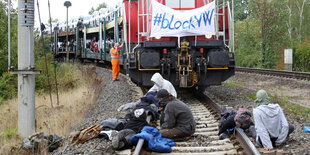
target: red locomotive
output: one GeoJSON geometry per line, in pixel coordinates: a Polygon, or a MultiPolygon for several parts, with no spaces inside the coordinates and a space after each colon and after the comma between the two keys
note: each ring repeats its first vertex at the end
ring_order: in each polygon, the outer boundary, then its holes
{"type": "MultiPolygon", "coordinates": [[[[123,40],[125,41],[124,56],[124,66],[132,80],[137,83],[146,86],[152,86],[150,79],[155,72],[161,73],[164,78],[172,82],[175,86],[182,87],[189,87],[198,86],[199,90],[211,85],[219,85],[224,81],[234,74],[235,58],[234,60],[233,27],[233,2],[226,0],[217,1],[201,0],[156,0],[160,5],[174,9],[179,11],[179,14],[186,13],[190,13],[195,9],[200,8],[213,3],[214,7],[212,11],[207,14],[215,17],[209,20],[209,22],[214,21],[214,34],[196,34],[184,36],[159,36],[151,37],[152,25],[160,25],[166,28],[174,19],[173,17],[169,19],[163,16],[158,16],[152,15],[154,8],[160,11],[152,5],[152,0],[124,0],[123,21],[123,40]],[[162,22],[159,24],[157,19],[162,22]]],[[[191,17],[188,23],[184,22],[174,23],[169,25],[169,29],[176,29],[180,27],[186,28],[195,27],[192,23],[203,20],[208,22],[204,16],[195,16],[191,17]]],[[[166,15],[165,12],[159,15],[166,15]]],[[[172,11],[167,10],[167,14],[172,11]]],[[[182,30],[180,33],[186,32],[182,30]]]]}

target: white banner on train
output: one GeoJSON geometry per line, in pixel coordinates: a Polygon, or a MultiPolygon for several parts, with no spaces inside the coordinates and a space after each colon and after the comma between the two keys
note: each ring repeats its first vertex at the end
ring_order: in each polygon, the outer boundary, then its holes
{"type": "Polygon", "coordinates": [[[215,17],[215,5],[214,1],[202,7],[196,9],[190,10],[180,11],[172,9],[154,0],[152,0],[152,18],[151,37],[170,37],[168,36],[179,37],[187,36],[204,35],[208,34],[211,35],[215,35],[214,19],[215,17]]]}

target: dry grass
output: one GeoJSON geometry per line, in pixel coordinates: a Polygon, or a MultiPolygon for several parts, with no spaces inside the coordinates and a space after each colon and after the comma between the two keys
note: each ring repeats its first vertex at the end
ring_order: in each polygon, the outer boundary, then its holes
{"type": "MultiPolygon", "coordinates": [[[[36,130],[55,134],[62,136],[67,136],[69,133],[72,127],[78,124],[83,120],[88,109],[91,108],[97,97],[98,91],[98,82],[100,82],[99,77],[94,79],[88,77],[84,78],[81,73],[80,76],[81,84],[77,88],[61,92],[59,92],[59,105],[56,104],[56,96],[57,95],[53,94],[53,98],[54,108],[51,108],[49,95],[47,94],[38,96],[36,94],[36,117],[37,123],[36,130]]],[[[12,147],[16,146],[21,143],[22,139],[17,135],[17,113],[18,106],[17,99],[12,99],[0,105],[0,154],[6,154],[12,147]]],[[[91,75],[84,72],[83,76],[84,75],[91,75]]]]}

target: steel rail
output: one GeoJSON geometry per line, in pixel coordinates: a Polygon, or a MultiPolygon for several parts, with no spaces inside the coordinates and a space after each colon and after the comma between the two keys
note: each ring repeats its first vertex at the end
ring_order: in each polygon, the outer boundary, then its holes
{"type": "Polygon", "coordinates": [[[262,74],[274,76],[290,78],[296,79],[309,80],[310,80],[310,73],[304,72],[287,71],[281,70],[266,69],[256,68],[237,67],[236,66],[235,71],[240,72],[252,73],[261,74],[262,74]]]}
{"type": "MultiPolygon", "coordinates": [[[[243,131],[243,130],[239,128],[235,128],[235,132],[234,136],[235,136],[237,140],[241,145],[244,150],[243,150],[246,154],[259,155],[260,155],[260,153],[254,145],[246,135],[243,131]]],[[[218,118],[220,118],[221,110],[220,106],[213,101],[207,96],[204,93],[196,91],[194,92],[192,92],[200,101],[209,105],[215,110],[218,115],[218,118]]]]}
{"type": "MultiPolygon", "coordinates": [[[[139,139],[134,152],[133,155],[139,155],[142,150],[142,147],[144,143],[144,139],[139,139]]],[[[150,123],[151,117],[151,115],[148,115],[146,119],[147,123],[150,123]]]]}
{"type": "MultiPolygon", "coordinates": [[[[235,133],[234,135],[242,148],[243,153],[247,154],[260,155],[260,153],[254,145],[246,135],[243,131],[242,129],[238,128],[235,129],[235,133]]],[[[212,114],[214,114],[216,119],[220,119],[221,110],[220,106],[211,100],[211,99],[201,92],[195,91],[189,91],[189,92],[201,102],[208,106],[210,106],[213,111],[212,114]]],[[[142,154],[143,150],[142,145],[143,147],[144,141],[143,139],[139,139],[138,143],[133,154],[136,155],[142,154]]],[[[150,119],[151,118],[148,118],[148,122],[150,119]]]]}

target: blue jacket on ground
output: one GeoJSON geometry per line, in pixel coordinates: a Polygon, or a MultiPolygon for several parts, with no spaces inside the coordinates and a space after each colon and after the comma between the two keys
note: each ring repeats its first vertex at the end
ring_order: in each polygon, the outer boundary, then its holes
{"type": "Polygon", "coordinates": [[[172,151],[171,146],[176,146],[175,142],[173,140],[166,138],[162,138],[162,136],[161,134],[156,128],[148,126],[146,126],[142,129],[141,133],[137,134],[132,137],[131,141],[133,145],[136,145],[138,141],[140,138],[143,139],[148,142],[148,145],[149,149],[155,152],[165,153],[169,153],[172,151]]]}

